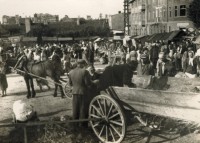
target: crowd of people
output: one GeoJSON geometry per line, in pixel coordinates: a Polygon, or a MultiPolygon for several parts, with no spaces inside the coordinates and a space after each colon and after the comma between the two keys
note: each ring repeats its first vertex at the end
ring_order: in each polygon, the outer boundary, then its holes
{"type": "MultiPolygon", "coordinates": [[[[14,58],[18,59],[23,54],[27,55],[28,60],[34,61],[36,63],[47,60],[51,60],[55,61],[55,65],[59,65],[57,69],[62,73],[60,74],[68,73],[74,68],[76,67],[76,62],[81,59],[85,61],[87,65],[94,70],[94,62],[99,61],[103,64],[107,64],[111,66],[116,65],[127,64],[132,61],[136,61],[138,63],[136,71],[137,75],[169,76],[175,76],[181,73],[186,77],[193,78],[199,76],[200,70],[200,50],[198,49],[198,45],[194,44],[191,40],[184,40],[176,42],[155,41],[150,43],[142,43],[138,40],[135,44],[131,44],[134,42],[126,41],[125,45],[123,41],[112,41],[102,39],[94,41],[81,41],[71,44],[53,44],[47,43],[43,45],[26,46],[22,46],[16,45],[8,49],[10,50],[5,50],[6,48],[0,47],[0,54],[1,52],[0,61],[2,62],[9,61],[10,58],[14,58]]],[[[46,85],[50,88],[46,82],[44,80],[44,85],[46,85]]],[[[5,70],[1,70],[1,73],[5,73],[5,70]]],[[[39,85],[41,90],[43,88],[39,85]]]]}
{"type": "MultiPolygon", "coordinates": [[[[101,40],[99,41],[83,41],[73,44],[46,44],[42,46],[26,47],[13,47],[13,51],[9,53],[9,58],[14,57],[19,58],[22,53],[26,55],[28,60],[32,60],[35,63],[47,60],[53,60],[55,65],[61,65],[59,70],[62,74],[67,73],[69,78],[69,82],[72,87],[73,100],[72,104],[73,110],[73,119],[82,119],[87,118],[88,114],[89,103],[94,96],[98,95],[100,91],[104,90],[110,86],[120,86],[137,87],[132,81],[133,74],[141,75],[166,76],[174,76],[181,72],[190,78],[193,78],[199,76],[200,66],[200,51],[197,45],[193,44],[190,40],[185,40],[177,42],[172,42],[166,43],[162,41],[157,41],[149,43],[138,43],[134,45],[130,42],[124,46],[123,42],[118,42],[101,40]],[[97,59],[103,64],[108,64],[101,74],[95,72],[95,67],[94,63],[97,59]]],[[[82,123],[84,127],[88,124],[82,123]]],[[[2,63],[4,58],[1,57],[2,63]]],[[[3,49],[1,53],[3,56],[3,49]]]]}

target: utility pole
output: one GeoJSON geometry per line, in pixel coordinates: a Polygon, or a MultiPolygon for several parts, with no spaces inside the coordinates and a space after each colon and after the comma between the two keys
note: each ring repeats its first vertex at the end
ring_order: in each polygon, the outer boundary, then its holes
{"type": "Polygon", "coordinates": [[[124,32],[125,36],[128,36],[129,34],[129,26],[130,28],[129,21],[129,0],[124,0],[124,32]]]}

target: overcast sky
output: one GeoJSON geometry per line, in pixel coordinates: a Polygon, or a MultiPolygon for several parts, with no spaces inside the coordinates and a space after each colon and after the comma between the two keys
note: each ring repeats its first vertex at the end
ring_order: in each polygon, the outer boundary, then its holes
{"type": "Polygon", "coordinates": [[[86,15],[90,15],[94,18],[98,18],[100,13],[102,13],[104,17],[106,13],[107,14],[110,15],[118,13],[118,11],[123,11],[123,1],[125,0],[0,0],[0,19],[2,22],[2,15],[14,16],[15,15],[20,15],[23,17],[27,16],[31,16],[32,17],[34,13],[48,13],[52,14],[59,15],[59,19],[65,16],[63,15],[67,15],[72,18],[73,17],[78,17],[78,16],[87,18],[86,17],[86,15]]]}

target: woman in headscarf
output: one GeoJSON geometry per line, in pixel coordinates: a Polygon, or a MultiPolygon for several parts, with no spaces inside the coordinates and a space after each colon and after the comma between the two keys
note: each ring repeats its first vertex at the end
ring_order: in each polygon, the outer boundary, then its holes
{"type": "Polygon", "coordinates": [[[184,71],[186,75],[190,78],[195,78],[197,73],[197,63],[195,58],[194,57],[194,52],[192,51],[188,51],[188,57],[186,61],[184,62],[185,70],[186,71],[184,71]]]}
{"type": "Polygon", "coordinates": [[[5,63],[1,62],[0,65],[0,88],[2,91],[2,97],[5,96],[6,96],[6,90],[8,87],[7,79],[6,75],[5,71],[6,73],[5,68],[5,63]]]}
{"type": "Polygon", "coordinates": [[[143,53],[141,54],[139,63],[137,69],[137,75],[154,75],[153,68],[151,64],[150,65],[149,52],[148,54],[149,50],[146,48],[144,48],[143,51],[143,53]]]}

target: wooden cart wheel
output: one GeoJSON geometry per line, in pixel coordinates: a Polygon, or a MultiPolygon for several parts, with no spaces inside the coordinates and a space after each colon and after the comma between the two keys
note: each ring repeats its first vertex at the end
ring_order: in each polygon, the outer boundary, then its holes
{"type": "Polygon", "coordinates": [[[73,97],[72,92],[72,88],[69,84],[68,81],[67,81],[64,86],[63,89],[63,91],[65,95],[66,96],[70,99],[72,99],[72,95],[73,97]]]}
{"type": "Polygon", "coordinates": [[[119,143],[124,139],[126,131],[126,127],[125,116],[119,104],[113,99],[110,96],[106,95],[100,95],[92,99],[89,108],[89,118],[91,119],[90,123],[93,130],[96,135],[100,140],[101,142],[108,143],[119,143]]]}

